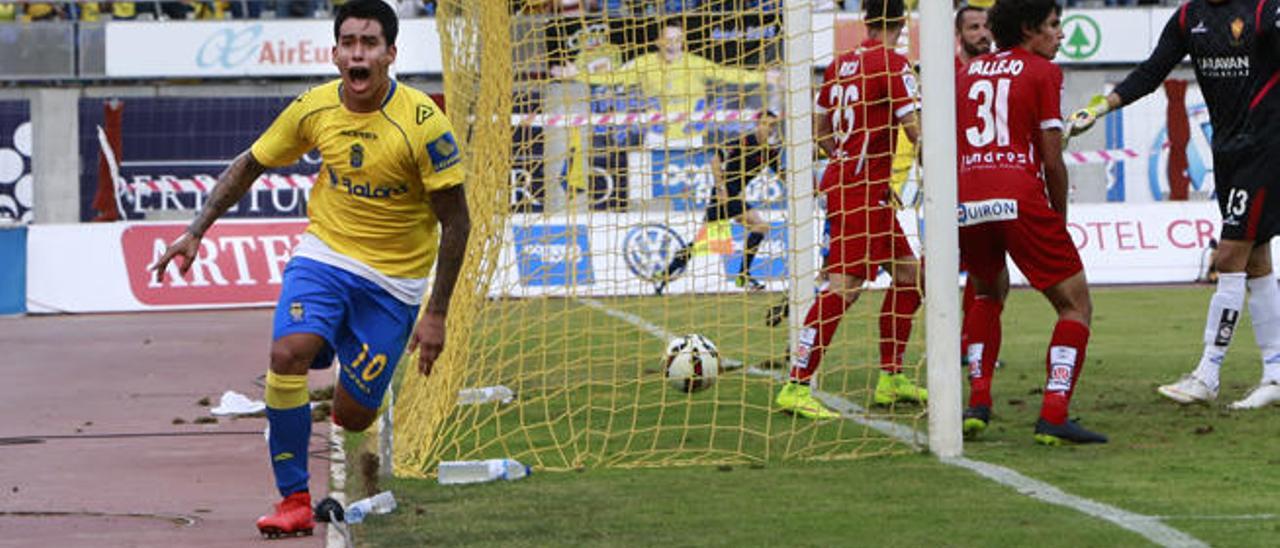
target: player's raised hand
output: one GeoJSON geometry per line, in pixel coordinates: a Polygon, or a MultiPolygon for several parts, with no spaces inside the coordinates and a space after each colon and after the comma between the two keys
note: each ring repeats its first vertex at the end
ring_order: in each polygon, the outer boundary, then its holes
{"type": "Polygon", "coordinates": [[[169,244],[165,252],[152,268],[155,273],[156,282],[162,281],[165,269],[174,258],[181,256],[183,260],[179,267],[180,274],[185,276],[189,270],[199,251],[201,238],[185,230],[181,236],[169,244]]]}
{"type": "Polygon", "coordinates": [[[1074,112],[1068,117],[1067,130],[1064,134],[1066,140],[1087,131],[1093,126],[1097,119],[1110,111],[1110,106],[1106,96],[1099,94],[1093,96],[1084,107],[1074,112]]]}
{"type": "Polygon", "coordinates": [[[442,352],[445,339],[445,316],[439,313],[427,312],[422,315],[414,329],[409,348],[419,350],[418,365],[419,372],[425,376],[429,376],[437,359],[442,352]]]}

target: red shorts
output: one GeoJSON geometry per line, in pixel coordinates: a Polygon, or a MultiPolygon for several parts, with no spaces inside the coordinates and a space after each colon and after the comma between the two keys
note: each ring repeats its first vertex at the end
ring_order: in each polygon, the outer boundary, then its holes
{"type": "Polygon", "coordinates": [[[1009,198],[961,203],[959,225],[960,260],[968,267],[970,275],[976,276],[989,284],[994,284],[998,275],[1006,268],[1006,252],[1034,287],[1042,291],[1067,279],[1084,269],[1076,247],[1067,231],[1063,217],[1043,199],[1020,200],[1009,198]],[[1015,203],[1016,211],[1011,212],[1010,205],[1015,203]]]}
{"type": "Polygon", "coordinates": [[[897,219],[895,210],[891,205],[878,203],[851,207],[847,201],[841,210],[828,211],[830,238],[829,251],[825,261],[824,270],[829,273],[850,275],[866,280],[875,279],[877,272],[877,266],[895,259],[914,260],[915,255],[897,219]]]}

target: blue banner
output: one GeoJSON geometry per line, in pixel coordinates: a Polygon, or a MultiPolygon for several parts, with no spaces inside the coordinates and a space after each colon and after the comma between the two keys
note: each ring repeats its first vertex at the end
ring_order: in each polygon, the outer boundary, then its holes
{"type": "MultiPolygon", "coordinates": [[[[121,130],[120,173],[130,190],[121,194],[123,213],[129,219],[146,219],[148,213],[199,209],[207,192],[230,161],[250,146],[293,97],[124,98],[121,130]]],[[[249,192],[225,217],[297,217],[306,215],[306,188],[318,169],[321,160],[313,150],[295,165],[271,171],[272,189],[249,192]]],[[[98,166],[100,149],[97,127],[104,126],[105,99],[80,99],[81,221],[88,221],[97,215],[91,206],[99,184],[98,166]]]]}
{"type": "Polygon", "coordinates": [[[531,225],[513,227],[513,237],[521,286],[563,286],[595,283],[590,251],[589,232],[587,225],[531,225]]]}
{"type": "MultiPolygon", "coordinates": [[[[674,149],[650,151],[652,194],[655,199],[669,199],[672,211],[699,211],[705,209],[715,189],[715,183],[710,165],[711,153],[709,149],[689,150],[674,149]]],[[[743,190],[744,197],[750,207],[757,209],[784,210],[786,206],[784,185],[781,176],[766,166],[758,175],[748,182],[743,190]]]]}
{"type": "Polygon", "coordinates": [[[29,104],[27,100],[0,100],[0,220],[7,220],[19,222],[29,222],[33,220],[32,142],[29,104]]]}

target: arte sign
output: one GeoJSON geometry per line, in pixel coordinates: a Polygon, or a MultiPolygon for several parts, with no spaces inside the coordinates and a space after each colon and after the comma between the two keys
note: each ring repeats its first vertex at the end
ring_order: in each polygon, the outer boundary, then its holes
{"type": "Polygon", "coordinates": [[[166,250],[168,244],[182,234],[183,227],[168,225],[132,225],[122,233],[120,248],[123,253],[130,289],[137,300],[145,305],[240,304],[257,304],[274,302],[280,291],[283,270],[307,223],[296,221],[269,223],[220,223],[213,226],[201,241],[201,249],[185,276],[180,274],[179,263],[171,262],[159,276],[151,270],[166,250]]]}

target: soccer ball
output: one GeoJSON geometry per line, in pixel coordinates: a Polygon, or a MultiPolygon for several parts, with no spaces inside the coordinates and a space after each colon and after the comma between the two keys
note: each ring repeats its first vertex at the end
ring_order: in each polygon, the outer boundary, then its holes
{"type": "Polygon", "coordinates": [[[665,353],[665,376],[668,382],[673,388],[686,392],[696,392],[711,387],[715,382],[721,370],[721,360],[716,346],[707,338],[697,333],[674,338],[668,343],[665,353]]]}

